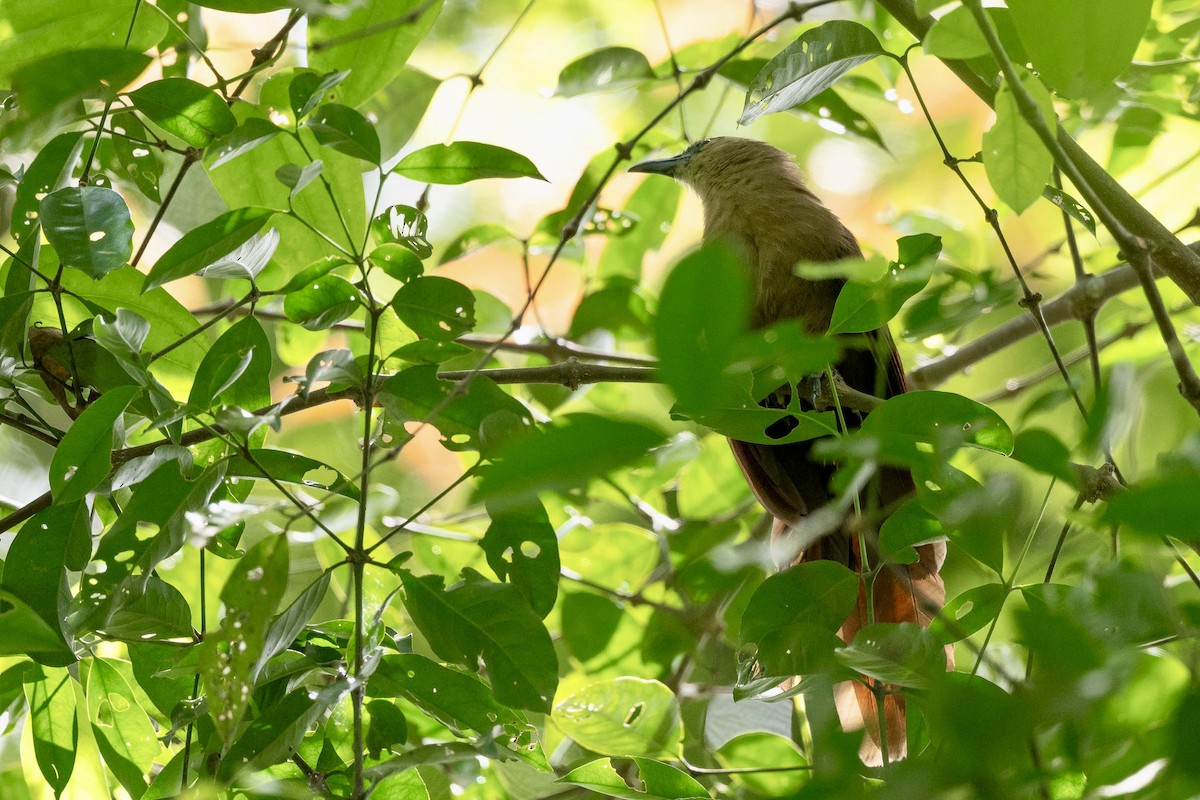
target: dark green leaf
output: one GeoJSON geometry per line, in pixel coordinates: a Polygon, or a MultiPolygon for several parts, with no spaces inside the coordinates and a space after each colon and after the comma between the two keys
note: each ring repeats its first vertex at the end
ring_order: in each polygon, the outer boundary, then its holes
{"type": "Polygon", "coordinates": [[[760,642],[764,636],[772,631],[797,622],[806,622],[834,632],[840,627],[853,608],[859,589],[859,579],[854,573],[840,564],[830,561],[813,561],[799,564],[770,577],[760,585],[751,597],[742,617],[740,639],[743,644],[760,642]]]}
{"type": "Polygon", "coordinates": [[[372,264],[378,266],[388,275],[402,282],[406,282],[421,275],[424,270],[424,266],[416,254],[409,249],[401,245],[393,243],[386,243],[376,248],[369,254],[368,258],[372,264]]]}
{"type": "Polygon", "coordinates": [[[320,461],[300,454],[268,449],[255,449],[250,451],[253,461],[241,456],[230,459],[227,476],[255,480],[268,480],[267,476],[281,482],[298,484],[314,489],[332,491],[356,501],[360,496],[357,486],[327,464],[320,461]],[[313,471],[332,473],[334,479],[326,482],[305,477],[313,471]]]}
{"type": "Polygon", "coordinates": [[[324,572],[317,580],[312,583],[293,600],[291,604],[272,621],[264,637],[262,651],[258,658],[255,670],[256,674],[260,673],[270,659],[288,649],[313,617],[323,600],[330,584],[331,577],[329,572],[324,572]]]}
{"type": "Polygon", "coordinates": [[[534,611],[543,619],[549,614],[556,600],[560,566],[557,537],[541,503],[533,502],[528,505],[490,510],[491,522],[480,544],[487,556],[488,563],[497,576],[519,588],[534,611]]]}
{"type": "Polygon", "coordinates": [[[259,233],[275,213],[272,209],[248,207],[229,211],[204,224],[190,230],[162,255],[146,277],[145,287],[147,291],[176,279],[193,274],[224,260],[259,233]]]}
{"type": "Polygon", "coordinates": [[[905,502],[884,521],[880,529],[879,547],[881,557],[890,562],[902,564],[916,563],[918,556],[913,547],[943,539],[945,535],[940,522],[923,508],[915,498],[905,502]]]}
{"type": "Polygon", "coordinates": [[[645,55],[638,51],[627,47],[613,46],[594,51],[568,64],[560,73],[555,95],[565,97],[571,97],[597,90],[625,88],[656,77],[645,55]]]}
{"type": "Polygon", "coordinates": [[[528,177],[545,180],[532,161],[520,154],[499,146],[471,141],[457,141],[447,145],[439,144],[426,147],[408,154],[393,168],[391,172],[416,181],[440,184],[458,184],[486,178],[511,178],[528,177]]]}
{"type": "MultiPolygon", "coordinates": [[[[408,732],[407,720],[403,712],[391,701],[379,699],[368,702],[366,707],[369,723],[365,744],[367,751],[373,759],[379,759],[383,750],[394,752],[407,742],[408,732]]],[[[373,793],[388,797],[386,790],[381,793],[378,785],[373,793]]]]}
{"type": "Polygon", "coordinates": [[[74,423],[54,453],[49,472],[51,486],[56,502],[65,503],[82,498],[102,481],[112,467],[114,431],[123,428],[117,424],[126,407],[140,391],[139,386],[122,386],[106,392],[86,409],[74,423]]]}
{"type": "Polygon", "coordinates": [[[251,771],[264,768],[284,760],[294,751],[312,724],[325,711],[333,697],[328,697],[328,690],[319,693],[302,687],[292,691],[252,721],[234,742],[222,759],[218,773],[219,777],[229,779],[240,770],[251,771]]]}
{"type": "Polygon", "coordinates": [[[64,645],[60,625],[51,626],[25,602],[8,590],[0,587],[0,655],[29,657],[48,666],[65,666],[76,661],[74,653],[64,645]]]}
{"type": "Polygon", "coordinates": [[[434,651],[441,657],[473,668],[481,657],[487,666],[497,700],[517,707],[548,712],[558,680],[557,658],[547,631],[516,588],[510,585],[491,583],[472,573],[467,574],[465,582],[445,590],[441,576],[417,577],[400,570],[407,600],[407,608],[418,628],[425,635],[434,651]]]}
{"type": "Polygon", "coordinates": [[[140,362],[140,355],[151,330],[149,322],[139,314],[128,309],[119,307],[116,311],[115,318],[111,319],[105,314],[98,315],[93,322],[93,335],[98,343],[119,359],[135,364],[140,362]]]}
{"type": "Polygon", "coordinates": [[[1026,464],[1039,472],[1056,477],[1072,485],[1077,485],[1078,480],[1070,465],[1070,450],[1053,434],[1043,429],[1034,428],[1021,431],[1016,437],[1012,454],[1012,459],[1026,464]]]}
{"type": "Polygon", "coordinates": [[[268,405],[270,401],[271,344],[257,319],[251,316],[238,321],[222,334],[209,350],[204,359],[197,367],[196,376],[188,402],[197,408],[208,409],[216,402],[253,409],[268,405]]]}
{"type": "Polygon", "coordinates": [[[299,323],[309,330],[319,330],[326,329],[354,313],[360,305],[361,298],[358,290],[346,280],[333,275],[324,275],[300,289],[290,292],[284,300],[284,312],[291,321],[299,323]]]}
{"type": "Polygon", "coordinates": [[[1064,211],[1073,219],[1081,224],[1092,234],[1096,236],[1096,219],[1090,211],[1072,196],[1050,185],[1046,185],[1042,191],[1042,196],[1064,211]]]}
{"type": "Polygon", "coordinates": [[[32,117],[51,111],[62,102],[86,95],[93,96],[99,93],[120,91],[149,65],[151,59],[142,53],[118,48],[90,48],[54,54],[23,66],[12,73],[12,85],[18,95],[22,109],[32,117]]]}
{"type": "Polygon", "coordinates": [[[324,162],[318,159],[310,162],[302,167],[292,164],[285,164],[276,171],[276,177],[281,183],[290,188],[289,199],[294,201],[297,195],[321,175],[324,167],[324,162]]]}
{"type": "Polygon", "coordinates": [[[305,124],[313,133],[317,141],[322,145],[355,158],[377,165],[381,164],[381,148],[378,136],[373,126],[361,113],[350,107],[338,104],[331,103],[320,106],[312,117],[305,124]]]}
{"type": "Polygon", "coordinates": [[[211,89],[185,78],[167,78],[144,85],[131,92],[129,96],[135,107],[161,128],[195,147],[206,147],[235,129],[237,122],[225,101],[211,89]]]}
{"type": "Polygon", "coordinates": [[[477,494],[479,498],[503,498],[505,503],[522,503],[541,492],[575,488],[641,457],[665,440],[661,433],[636,423],[609,419],[591,414],[573,414],[556,420],[554,425],[540,429],[536,434],[520,439],[502,451],[502,459],[488,469],[481,480],[477,494]]]}
{"type": "Polygon", "coordinates": [[[132,240],[134,228],[126,203],[118,193],[110,189],[93,186],[61,188],[45,196],[40,204],[40,218],[45,235],[65,266],[82,271],[93,278],[98,278],[126,264],[133,251],[132,240]]]}
{"type": "Polygon", "coordinates": [[[930,632],[937,641],[943,644],[948,644],[965,639],[991,623],[999,616],[1009,591],[1003,584],[989,583],[971,588],[949,602],[929,626],[930,632]]]}
{"type": "Polygon", "coordinates": [[[896,261],[890,263],[880,279],[869,282],[850,280],[845,284],[838,296],[829,327],[829,333],[857,333],[871,331],[883,326],[895,316],[906,301],[925,286],[937,269],[937,260],[941,250],[941,238],[930,234],[919,234],[898,239],[899,254],[896,261]]]}
{"type": "Polygon", "coordinates": [[[1197,476],[1192,473],[1166,476],[1158,476],[1132,486],[1129,490],[1112,496],[1103,512],[1103,518],[1107,524],[1119,523],[1144,534],[1165,535],[1193,540],[1200,536],[1200,493],[1195,491],[1197,476]]]}
{"type": "Polygon", "coordinates": [[[437,340],[450,341],[473,329],[476,321],[474,316],[475,298],[469,289],[456,281],[440,276],[421,276],[413,279],[399,289],[394,296],[391,304],[401,320],[420,336],[437,340]]]}
{"type": "Polygon", "coordinates": [[[948,441],[993,451],[1006,456],[1012,452],[1014,444],[1013,434],[1002,418],[988,407],[960,395],[930,391],[909,392],[892,398],[869,414],[861,429],[884,436],[897,436],[923,443],[942,444],[948,441]]]}
{"type": "Polygon", "coordinates": [[[739,124],[748,124],[765,114],[779,112],[807,102],[831,86],[848,70],[885,53],[874,34],[861,24],[846,20],[833,20],[804,32],[800,37],[768,62],[747,91],[746,102],[739,124]]]}
{"type": "Polygon", "coordinates": [[[66,184],[79,158],[84,141],[82,132],[61,133],[44,146],[28,167],[18,187],[12,208],[11,233],[15,241],[23,241],[38,227],[41,199],[66,184]]]}
{"type": "Polygon", "coordinates": [[[100,633],[112,639],[139,642],[163,641],[192,642],[194,634],[191,610],[180,590],[151,574],[140,593],[109,616],[100,633]]]}

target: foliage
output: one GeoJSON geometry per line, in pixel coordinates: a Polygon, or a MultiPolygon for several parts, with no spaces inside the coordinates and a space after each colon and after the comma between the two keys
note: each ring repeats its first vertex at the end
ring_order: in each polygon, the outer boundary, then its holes
{"type": "MultiPolygon", "coordinates": [[[[572,20],[535,6],[419,0],[310,1],[46,0],[0,4],[0,212],[0,475],[0,728],[0,796],[451,798],[942,797],[1191,797],[1199,793],[1196,542],[1200,540],[1200,382],[1192,369],[1200,260],[1171,234],[1196,223],[1190,207],[1146,197],[1193,159],[1163,171],[1155,150],[1195,136],[1200,15],[1186,0],[1009,0],[1005,6],[934,0],[794,4],[747,35],[721,30],[659,58],[601,3],[572,6],[572,20]],[[625,162],[737,124],[819,165],[843,145],[884,174],[872,185],[902,211],[873,224],[866,260],[796,269],[847,278],[828,337],[789,324],[747,331],[745,281],[735,255],[695,244],[695,207],[665,178],[625,184],[625,162]],[[877,570],[914,561],[914,545],[947,540],[949,603],[929,628],[880,622],[844,643],[835,635],[865,579],[830,561],[775,569],[762,518],[721,437],[780,443],[771,427],[788,418],[787,442],[815,438],[847,507],[884,465],[911,469],[919,492],[885,519],[862,516],[877,570]],[[889,323],[910,359],[913,393],[858,408],[865,421],[849,434],[835,412],[755,405],[782,382],[799,398],[853,337],[889,323]],[[522,117],[521,60],[501,101],[521,127],[507,140],[493,117],[463,134],[439,109],[457,84],[466,112],[490,94],[492,76],[515,51],[541,68],[546,98],[620,143],[595,155],[554,117],[522,117]],[[833,684],[867,676],[907,698],[910,758],[875,769],[857,758],[864,732],[840,730],[833,684]],[[231,19],[256,36],[252,51],[226,40],[231,19]],[[494,179],[544,193],[510,204],[494,179]],[[966,85],[995,111],[960,113],[966,85]],[[1149,175],[1137,200],[1113,179],[1149,175]],[[1074,140],[1109,158],[1101,168],[1074,140]]],[[[658,8],[668,41],[689,10],[658,8]]]]}

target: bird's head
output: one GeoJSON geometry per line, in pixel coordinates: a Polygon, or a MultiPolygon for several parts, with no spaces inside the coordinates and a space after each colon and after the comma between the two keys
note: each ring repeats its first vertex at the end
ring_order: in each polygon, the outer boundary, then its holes
{"type": "Polygon", "coordinates": [[[799,171],[791,155],[765,142],[737,137],[718,137],[698,141],[676,156],[663,159],[643,161],[629,168],[630,172],[668,175],[692,187],[706,203],[711,199],[722,199],[750,189],[757,191],[779,189],[800,189],[807,194],[799,171]],[[778,183],[777,187],[769,184],[778,183]]]}

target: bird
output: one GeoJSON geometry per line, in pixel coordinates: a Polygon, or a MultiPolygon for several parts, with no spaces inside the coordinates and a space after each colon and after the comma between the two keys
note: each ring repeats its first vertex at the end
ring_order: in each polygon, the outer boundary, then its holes
{"type": "MultiPolygon", "coordinates": [[[[629,171],[670,176],[693,189],[703,205],[705,243],[723,241],[737,252],[748,269],[751,292],[750,327],[761,328],[786,320],[798,320],[810,335],[826,335],[843,278],[811,279],[798,275],[795,268],[800,262],[829,262],[863,256],[856,238],[810,189],[792,155],[770,144],[753,139],[725,136],[698,141],[676,156],[637,163],[629,171]]],[[[814,458],[812,440],[776,445],[729,440],[733,454],[755,496],[774,519],[772,540],[781,540],[836,498],[829,485],[836,466],[814,458]]],[[[866,588],[861,580],[857,605],[838,633],[847,644],[872,619],[877,622],[911,622],[927,626],[944,604],[945,592],[940,570],[946,554],[944,541],[918,545],[916,563],[890,566],[879,572],[872,587],[873,615],[867,608],[866,588]]],[[[868,728],[860,755],[868,765],[906,756],[904,697],[888,692],[883,700],[887,753],[882,752],[875,694],[865,682],[853,682],[853,700],[838,702],[844,726],[868,728]]],[[[893,340],[886,326],[867,334],[870,347],[847,347],[835,367],[845,384],[862,392],[890,397],[906,391],[903,369],[893,340]]],[[[860,573],[863,560],[855,527],[861,523],[850,510],[846,518],[779,566],[830,559],[860,573]]],[[[878,474],[878,509],[893,509],[916,491],[909,472],[886,466],[878,474]]],[[[767,407],[787,408],[791,389],[783,386],[760,403],[767,407]]],[[[861,416],[845,409],[847,425],[859,424],[861,416]]]]}

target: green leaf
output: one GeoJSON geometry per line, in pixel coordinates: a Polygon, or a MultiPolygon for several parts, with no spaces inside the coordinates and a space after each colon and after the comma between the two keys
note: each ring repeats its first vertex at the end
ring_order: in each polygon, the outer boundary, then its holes
{"type": "Polygon", "coordinates": [[[428,221],[424,214],[413,207],[400,205],[391,207],[371,221],[371,232],[379,243],[396,243],[406,247],[422,259],[428,258],[432,253],[432,247],[426,238],[428,221]]]}
{"type": "Polygon", "coordinates": [[[507,503],[520,503],[540,492],[575,488],[643,456],[652,448],[662,443],[665,437],[659,432],[636,423],[609,419],[591,414],[573,414],[557,419],[554,425],[542,428],[535,434],[521,439],[502,450],[502,458],[484,473],[477,492],[477,498],[502,498],[507,503]]]}
{"type": "Polygon", "coordinates": [[[321,330],[329,328],[354,313],[362,302],[359,291],[345,279],[327,274],[299,289],[288,293],[284,301],[284,311],[288,319],[310,330],[321,330]]]}
{"type": "Polygon", "coordinates": [[[126,407],[141,390],[139,386],[122,386],[105,393],[87,408],[74,423],[54,453],[49,472],[51,487],[56,503],[64,503],[83,498],[105,478],[112,466],[114,430],[121,430],[118,421],[126,407]]]}
{"type": "Polygon", "coordinates": [[[947,441],[992,451],[1006,456],[1012,453],[1014,445],[1013,434],[1002,418],[988,407],[957,394],[931,391],[908,392],[889,399],[871,413],[863,423],[862,430],[885,437],[898,437],[915,442],[934,444],[943,444],[947,441]]]}
{"type": "Polygon", "coordinates": [[[114,134],[110,140],[119,162],[125,174],[147,198],[157,203],[161,201],[158,184],[162,174],[162,164],[154,150],[143,143],[151,139],[144,126],[133,111],[125,111],[113,115],[111,125],[114,134]]]}
{"type": "Polygon", "coordinates": [[[197,368],[188,403],[197,408],[207,410],[218,402],[253,410],[270,404],[271,345],[258,319],[250,316],[236,322],[218,338],[197,368]]]}
{"type": "Polygon", "coordinates": [[[391,304],[401,320],[421,337],[443,341],[450,341],[473,329],[476,323],[474,312],[475,300],[473,293],[459,282],[440,276],[421,276],[413,279],[399,289],[394,296],[391,304]]]}
{"type": "Polygon", "coordinates": [[[443,0],[368,0],[356,5],[348,15],[320,15],[312,18],[308,27],[308,65],[322,73],[350,70],[350,74],[339,87],[339,100],[348,106],[359,107],[400,75],[412,51],[423,40],[442,9],[443,0]],[[420,15],[406,24],[394,24],[419,9],[420,15]]]}
{"type": "Polygon", "coordinates": [[[38,228],[41,199],[68,183],[80,155],[84,141],[82,132],[61,133],[43,147],[26,170],[18,187],[13,204],[10,231],[15,241],[22,242],[38,228]]]}
{"type": "Polygon", "coordinates": [[[200,664],[207,691],[208,705],[218,734],[227,745],[232,742],[250,702],[255,679],[255,669],[277,605],[287,583],[288,571],[288,542],[285,536],[277,535],[263,540],[239,560],[220,594],[226,610],[218,631],[210,631],[201,646],[200,664]]]}
{"type": "Polygon", "coordinates": [[[148,321],[135,312],[125,308],[117,308],[115,318],[111,320],[104,313],[93,319],[93,335],[98,343],[118,358],[129,363],[138,364],[142,350],[150,333],[150,326],[148,321]]]}
{"type": "Polygon", "coordinates": [[[487,556],[488,564],[498,577],[516,586],[527,599],[531,607],[540,617],[545,618],[553,608],[557,596],[560,562],[557,536],[542,505],[536,501],[526,506],[488,510],[491,522],[480,544],[487,556]]]}
{"type": "Polygon", "coordinates": [[[969,589],[947,603],[944,608],[930,624],[929,629],[934,638],[942,644],[949,644],[967,638],[991,623],[999,616],[1009,592],[1004,585],[997,583],[987,583],[969,589]]]}
{"type": "Polygon", "coordinates": [[[798,622],[804,622],[824,628],[831,632],[837,631],[853,609],[859,590],[859,577],[843,565],[830,561],[814,561],[798,564],[766,579],[755,591],[751,597],[742,616],[740,638],[742,644],[759,642],[770,632],[798,622]]]}
{"type": "Polygon", "coordinates": [[[377,247],[367,256],[372,265],[377,266],[391,277],[402,282],[407,282],[421,275],[425,269],[419,257],[409,249],[396,243],[387,243],[377,247]]]}
{"type": "Polygon", "coordinates": [[[178,589],[154,575],[149,575],[142,591],[128,603],[117,608],[108,618],[99,632],[109,638],[134,642],[168,641],[191,642],[194,635],[191,610],[185,598],[178,589]]]}
{"type": "Polygon", "coordinates": [[[313,489],[331,491],[353,500],[357,501],[360,495],[357,485],[350,481],[342,474],[323,462],[300,454],[268,449],[251,449],[252,461],[240,456],[231,458],[228,463],[227,477],[255,480],[268,480],[268,475],[276,481],[301,485],[313,489]],[[305,477],[313,471],[322,472],[332,472],[335,479],[327,483],[305,477]]]}
{"type": "Polygon", "coordinates": [[[1044,474],[1051,475],[1071,485],[1077,485],[1078,479],[1070,464],[1070,451],[1054,434],[1043,429],[1034,428],[1021,431],[1016,437],[1012,454],[1013,459],[1023,463],[1044,474]]]}
{"type": "Polygon", "coordinates": [[[878,623],[866,626],[859,631],[850,645],[837,651],[838,659],[857,672],[885,683],[912,688],[925,688],[928,684],[928,677],[932,674],[946,671],[946,657],[944,647],[934,639],[929,630],[913,623],[878,623]]]}
{"type": "Polygon", "coordinates": [[[373,125],[361,113],[350,107],[333,103],[329,103],[319,107],[316,112],[305,124],[313,133],[318,143],[334,150],[377,166],[381,163],[381,148],[379,138],[373,125]]]}
{"type": "Polygon", "coordinates": [[[664,242],[676,215],[682,191],[680,186],[676,181],[648,180],[641,183],[625,203],[622,212],[625,216],[637,220],[637,224],[627,234],[610,238],[607,243],[597,266],[597,276],[603,279],[617,276],[626,277],[635,282],[640,280],[642,273],[642,263],[648,254],[659,250],[664,242]]]}
{"type": "Polygon", "coordinates": [[[1142,534],[1194,537],[1200,517],[1200,494],[1195,491],[1197,475],[1185,474],[1153,477],[1111,497],[1103,513],[1104,524],[1122,524],[1142,534]]]}
{"type": "Polygon", "coordinates": [[[1046,185],[1042,191],[1042,196],[1064,211],[1073,219],[1085,227],[1091,234],[1096,235],[1096,220],[1094,215],[1075,198],[1051,185],[1046,185]]]}
{"type": "Polygon", "coordinates": [[[453,240],[443,251],[439,260],[439,265],[466,256],[495,242],[504,239],[517,239],[516,235],[503,225],[492,223],[485,223],[469,228],[453,240]]]}
{"type": "Polygon", "coordinates": [[[28,702],[35,758],[42,775],[58,797],[69,783],[73,770],[78,742],[78,724],[74,683],[66,669],[45,669],[36,666],[25,675],[25,689],[28,702]]]}
{"type": "Polygon", "coordinates": [[[874,34],[862,24],[845,20],[833,20],[804,32],[800,37],[768,62],[748,89],[745,107],[738,123],[746,126],[765,114],[779,112],[807,102],[831,86],[849,70],[885,53],[874,34]]]}
{"type": "Polygon", "coordinates": [[[162,751],[149,717],[139,704],[127,682],[118,670],[105,658],[94,658],[91,662],[87,690],[88,709],[96,742],[106,765],[135,800],[146,791],[146,778],[152,764],[162,751]]]}
{"type": "Polygon", "coordinates": [[[383,697],[404,697],[417,705],[421,710],[454,729],[469,729],[484,735],[489,734],[499,725],[504,734],[496,737],[496,742],[540,770],[549,771],[540,746],[538,729],[527,721],[524,715],[497,701],[491,689],[478,677],[462,671],[441,666],[427,658],[415,654],[383,655],[368,688],[368,694],[383,697]]]}
{"type": "Polygon", "coordinates": [[[174,280],[194,274],[224,259],[258,234],[276,212],[266,208],[247,207],[231,210],[187,232],[160,257],[146,277],[145,287],[147,291],[174,280]]]}
{"type": "Polygon", "coordinates": [[[343,81],[351,74],[350,69],[321,75],[314,71],[308,70],[296,73],[288,86],[288,95],[294,116],[297,121],[304,119],[325,97],[328,92],[343,81]]]}
{"type": "Polygon", "coordinates": [[[939,18],[930,29],[923,42],[924,49],[927,54],[946,59],[969,59],[989,55],[991,50],[971,11],[964,6],[960,6],[939,18]]]}
{"type": "Polygon", "coordinates": [[[0,656],[27,656],[49,666],[64,666],[72,663],[76,660],[72,651],[64,646],[60,626],[50,627],[44,619],[25,602],[8,590],[0,588],[0,656]]]}
{"type": "Polygon", "coordinates": [[[298,746],[310,727],[325,710],[334,698],[328,696],[328,690],[316,693],[302,687],[290,692],[251,722],[234,742],[222,759],[218,771],[218,777],[227,780],[242,770],[249,772],[265,768],[285,760],[298,746]]]}
{"type": "Polygon", "coordinates": [[[660,762],[649,759],[636,757],[628,760],[636,768],[636,772],[624,769],[619,773],[610,758],[605,758],[583,764],[564,775],[559,781],[574,784],[598,793],[626,800],[692,800],[696,798],[709,798],[710,794],[701,784],[687,774],[660,762]]]}
{"type": "Polygon", "coordinates": [[[155,13],[138,14],[131,28],[131,8],[126,0],[98,0],[82,5],[74,0],[41,0],[35,3],[5,2],[0,8],[0,29],[6,33],[0,40],[0,83],[7,83],[12,73],[31,63],[54,53],[90,48],[123,47],[127,31],[129,35],[128,52],[138,53],[150,49],[160,42],[167,31],[167,22],[163,15],[155,13]]]}
{"type": "Polygon", "coordinates": [[[66,267],[82,271],[93,278],[98,278],[126,264],[133,251],[132,241],[134,229],[127,205],[121,195],[110,189],[94,186],[61,188],[45,196],[40,203],[40,218],[45,235],[66,267]]]}
{"type": "Polygon", "coordinates": [[[748,324],[749,290],[742,265],[727,247],[707,246],[684,258],[672,269],[662,289],[655,325],[655,337],[660,379],[670,388],[683,405],[704,408],[741,400],[737,386],[726,373],[725,368],[733,359],[738,343],[748,324]],[[724,310],[719,315],[711,312],[717,306],[724,310]]]}
{"type": "Polygon", "coordinates": [[[283,133],[283,130],[266,119],[258,117],[249,117],[234,130],[215,141],[207,150],[210,160],[208,164],[209,169],[214,169],[268,141],[283,133]]]}
{"type": "Polygon", "coordinates": [[[497,434],[497,423],[511,423],[521,434],[531,423],[531,417],[526,407],[485,376],[476,376],[468,385],[465,393],[451,399],[455,383],[437,379],[437,368],[433,366],[419,366],[406,369],[388,379],[381,388],[379,398],[381,404],[396,421],[421,421],[433,415],[430,421],[444,435],[443,446],[453,450],[477,449],[489,454],[510,441],[508,436],[497,434]]]}
{"type": "Polygon", "coordinates": [[[237,121],[225,101],[211,89],[185,78],[166,78],[142,86],[130,93],[129,97],[135,107],[161,128],[195,147],[206,147],[235,129],[237,121]]]}
{"type": "Polygon", "coordinates": [[[925,287],[938,267],[937,261],[941,250],[941,238],[930,234],[918,234],[898,239],[899,254],[896,261],[890,262],[879,279],[869,282],[850,280],[844,285],[837,299],[829,327],[829,333],[856,333],[872,331],[883,326],[895,316],[907,300],[925,287]]]}
{"type": "Polygon", "coordinates": [[[713,753],[723,768],[734,770],[734,782],[742,782],[760,797],[786,797],[795,794],[808,780],[811,772],[804,769],[809,763],[800,751],[796,743],[779,735],[765,732],[753,732],[739,735],[728,741],[713,753]]]}
{"type": "Polygon", "coordinates": [[[669,688],[657,681],[628,677],[619,677],[589,685],[573,693],[555,706],[551,718],[560,730],[584,748],[604,755],[639,756],[677,756],[682,743],[683,729],[678,702],[669,688]]]}
{"type": "Polygon", "coordinates": [[[441,84],[440,80],[410,66],[406,66],[386,87],[356,106],[369,118],[373,119],[381,142],[382,152],[385,160],[390,159],[408,143],[423,118],[432,99],[441,84]]]}
{"type": "Polygon", "coordinates": [[[445,590],[441,576],[416,577],[401,569],[400,574],[407,599],[407,608],[417,626],[439,657],[473,668],[480,658],[486,663],[496,700],[517,707],[548,713],[558,680],[558,662],[549,634],[514,586],[487,582],[475,573],[467,572],[465,582],[445,590]]]}
{"type": "Polygon", "coordinates": [[[393,168],[391,172],[416,181],[440,184],[460,184],[475,180],[490,178],[513,178],[528,177],[545,180],[532,161],[520,154],[499,146],[471,141],[457,141],[447,145],[441,144],[431,145],[408,154],[393,168]]]}
{"type": "Polygon", "coordinates": [[[924,509],[915,497],[907,501],[887,517],[880,528],[879,543],[880,554],[883,559],[898,564],[910,564],[918,561],[918,556],[913,547],[944,539],[945,535],[941,523],[924,509]]]}
{"type": "Polygon", "coordinates": [[[61,103],[84,95],[93,96],[122,89],[142,72],[150,63],[151,59],[142,53],[119,48],[90,48],[53,54],[19,68],[12,73],[12,86],[17,93],[23,110],[33,117],[52,110],[61,103]]]}
{"type": "Polygon", "coordinates": [[[1008,5],[1018,33],[1034,68],[1048,84],[1067,97],[1083,99],[1104,92],[1129,65],[1149,23],[1153,4],[1152,0],[1012,0],[1008,5]]]}
{"type": "Polygon", "coordinates": [[[284,611],[272,620],[264,637],[262,650],[258,657],[254,672],[256,676],[260,674],[270,659],[291,647],[296,639],[305,628],[323,601],[331,580],[330,572],[324,572],[321,576],[301,592],[284,611]]]}
{"type": "MultiPolygon", "coordinates": [[[[985,169],[991,184],[1002,201],[1019,214],[1027,208],[1041,195],[1053,165],[1053,158],[1033,129],[1023,119],[1010,85],[1006,81],[1001,84],[995,100],[996,121],[990,129],[983,134],[983,156],[985,169]]],[[[1036,102],[1045,122],[1053,131],[1056,121],[1052,98],[1035,76],[1024,74],[1020,83],[1036,102]]]]}
{"type": "Polygon", "coordinates": [[[555,96],[571,97],[593,91],[628,87],[656,77],[645,55],[638,51],[627,47],[613,46],[594,51],[568,64],[560,73],[555,96]]]}
{"type": "MultiPolygon", "coordinates": [[[[365,745],[368,753],[373,759],[378,759],[384,750],[394,752],[407,742],[408,732],[407,719],[402,711],[391,701],[382,699],[367,702],[366,709],[369,722],[365,745]]],[[[391,797],[386,791],[381,796],[378,785],[372,792],[373,796],[391,797]]],[[[416,775],[415,771],[407,774],[416,775]]]]}

